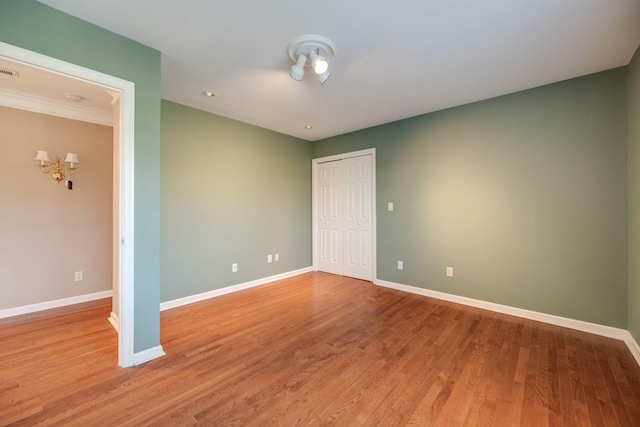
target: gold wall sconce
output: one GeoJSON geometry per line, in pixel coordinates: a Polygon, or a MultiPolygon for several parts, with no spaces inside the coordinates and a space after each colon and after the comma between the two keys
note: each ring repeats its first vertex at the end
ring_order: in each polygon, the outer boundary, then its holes
{"type": "Polygon", "coordinates": [[[76,169],[77,169],[76,164],[80,163],[76,153],[67,153],[66,157],[63,164],[57,156],[55,161],[51,161],[48,156],[48,152],[38,150],[34,160],[39,161],[39,165],[43,173],[50,174],[52,179],[59,183],[67,177],[67,188],[71,189],[71,181],[68,180],[76,169]]]}

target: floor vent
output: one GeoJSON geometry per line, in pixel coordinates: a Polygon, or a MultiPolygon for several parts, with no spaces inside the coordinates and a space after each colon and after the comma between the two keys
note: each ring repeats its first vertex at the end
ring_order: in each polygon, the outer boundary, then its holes
{"type": "Polygon", "coordinates": [[[17,71],[5,68],[0,67],[0,75],[2,75],[12,77],[19,77],[19,75],[17,71]]]}

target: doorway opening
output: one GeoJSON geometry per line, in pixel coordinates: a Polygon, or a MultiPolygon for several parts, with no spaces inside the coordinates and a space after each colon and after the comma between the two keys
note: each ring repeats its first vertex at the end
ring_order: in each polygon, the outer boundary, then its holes
{"type": "Polygon", "coordinates": [[[0,59],[7,62],[19,64],[100,87],[108,91],[114,97],[114,130],[114,167],[116,188],[114,186],[114,212],[113,249],[114,253],[113,262],[114,279],[113,306],[116,311],[118,336],[118,366],[127,367],[134,365],[134,349],[133,332],[134,306],[133,302],[134,280],[133,270],[134,260],[134,157],[134,109],[135,85],[131,82],[73,64],[0,42],[0,59]]]}

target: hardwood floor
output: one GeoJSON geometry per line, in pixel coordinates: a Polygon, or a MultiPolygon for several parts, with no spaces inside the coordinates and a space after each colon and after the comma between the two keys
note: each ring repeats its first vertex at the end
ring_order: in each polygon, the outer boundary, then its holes
{"type": "Polygon", "coordinates": [[[589,334],[374,286],[367,282],[320,273],[311,273],[161,313],[161,340],[167,355],[137,368],[117,368],[116,335],[108,322],[110,300],[44,315],[0,320],[0,425],[155,426],[293,426],[297,425],[440,426],[640,426],[640,369],[623,342],[589,334]]]}

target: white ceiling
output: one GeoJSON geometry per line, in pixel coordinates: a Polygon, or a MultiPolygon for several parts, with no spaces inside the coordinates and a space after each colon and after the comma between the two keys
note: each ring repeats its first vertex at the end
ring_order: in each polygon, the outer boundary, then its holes
{"type": "Polygon", "coordinates": [[[159,50],[162,54],[162,98],[307,140],[316,140],[368,127],[592,73],[628,64],[640,41],[640,0],[329,0],[317,1],[293,0],[113,0],[100,2],[81,0],[39,0],[43,3],[159,50]],[[330,38],[338,47],[330,67],[331,77],[323,87],[308,75],[299,83],[288,76],[291,63],[286,51],[289,41],[302,34],[318,34],[330,38]],[[201,93],[206,89],[218,95],[207,99],[201,93]],[[308,124],[314,126],[310,131],[303,128],[308,124]]]}
{"type": "Polygon", "coordinates": [[[113,125],[113,108],[111,103],[113,98],[105,88],[82,81],[26,65],[22,63],[0,59],[0,69],[16,73],[12,76],[0,71],[0,105],[8,107],[23,109],[53,115],[107,125],[113,125]]]}

